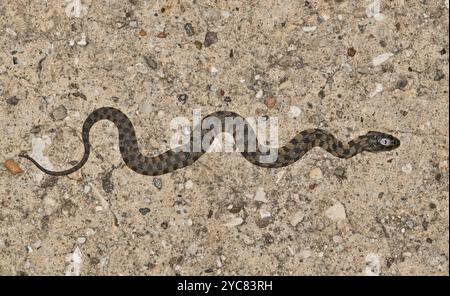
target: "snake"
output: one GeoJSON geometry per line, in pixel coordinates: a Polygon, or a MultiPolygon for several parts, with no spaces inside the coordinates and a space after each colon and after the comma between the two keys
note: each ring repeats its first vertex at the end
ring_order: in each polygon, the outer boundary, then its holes
{"type": "MultiPolygon", "coordinates": [[[[348,159],[362,152],[381,152],[390,151],[400,146],[400,140],[390,134],[374,131],[370,131],[345,143],[338,139],[332,134],[322,129],[307,129],[297,133],[286,145],[277,148],[277,158],[272,161],[261,161],[261,157],[268,156],[270,149],[258,149],[254,151],[247,145],[253,136],[256,140],[256,146],[261,147],[255,136],[255,132],[248,123],[246,119],[234,112],[228,111],[216,111],[202,118],[200,123],[195,126],[193,131],[199,131],[202,141],[210,129],[203,128],[208,119],[217,119],[221,126],[218,128],[221,132],[226,131],[226,118],[241,120],[245,123],[242,140],[244,148],[240,152],[247,161],[259,167],[272,168],[279,168],[288,166],[298,161],[309,151],[315,147],[319,147],[339,158],[348,159]]],[[[136,173],[149,176],[163,175],[194,164],[208,150],[202,146],[198,151],[193,149],[195,141],[194,132],[190,133],[189,142],[185,144],[155,156],[144,156],[140,151],[135,130],[131,120],[121,111],[112,107],[102,107],[93,111],[85,120],[82,129],[82,140],[84,147],[84,153],[82,158],[77,164],[70,168],[62,171],[55,171],[46,169],[33,158],[23,151],[18,155],[31,161],[38,169],[47,174],[57,176],[68,175],[82,168],[88,160],[91,149],[89,138],[90,131],[93,125],[102,120],[109,120],[117,127],[120,152],[126,166],[136,173]]],[[[233,136],[236,141],[236,129],[233,129],[233,136]]],[[[212,136],[211,142],[216,138],[212,136]]]]}

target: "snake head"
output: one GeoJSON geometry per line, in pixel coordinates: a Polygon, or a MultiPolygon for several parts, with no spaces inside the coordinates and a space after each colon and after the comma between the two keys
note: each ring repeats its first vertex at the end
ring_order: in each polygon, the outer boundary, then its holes
{"type": "Polygon", "coordinates": [[[400,146],[400,140],[391,135],[380,132],[373,131],[369,131],[369,132],[361,137],[365,141],[364,148],[365,151],[374,152],[381,152],[393,150],[400,146]]]}

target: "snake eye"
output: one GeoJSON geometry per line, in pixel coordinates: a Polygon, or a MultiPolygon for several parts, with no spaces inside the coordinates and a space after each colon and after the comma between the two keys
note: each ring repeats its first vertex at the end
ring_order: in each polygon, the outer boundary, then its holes
{"type": "Polygon", "coordinates": [[[391,145],[391,140],[390,140],[386,138],[381,138],[379,141],[380,144],[384,146],[386,146],[386,147],[391,145]]]}

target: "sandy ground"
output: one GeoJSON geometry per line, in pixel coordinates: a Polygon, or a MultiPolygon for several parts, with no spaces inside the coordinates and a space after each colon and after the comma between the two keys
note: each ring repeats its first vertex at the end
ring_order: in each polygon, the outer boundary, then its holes
{"type": "Polygon", "coordinates": [[[0,161],[14,160],[24,172],[14,175],[4,166],[0,167],[0,274],[5,275],[141,275],[228,275],[373,275],[449,275],[448,126],[449,122],[448,103],[448,1],[350,1],[346,0],[324,1],[198,1],[190,0],[148,1],[39,0],[25,1],[1,0],[0,5],[0,161]],[[193,108],[200,108],[203,114],[218,110],[232,110],[244,116],[277,116],[281,144],[303,129],[318,127],[328,130],[345,141],[371,130],[389,132],[402,140],[401,147],[391,152],[376,154],[364,153],[348,160],[337,159],[320,149],[313,150],[300,161],[286,168],[269,170],[253,166],[237,153],[211,153],[190,167],[156,178],[138,175],[122,165],[115,126],[106,121],[96,124],[90,134],[94,152],[80,173],[65,177],[49,177],[16,155],[24,149],[49,168],[61,169],[82,158],[81,127],[89,112],[101,106],[113,106],[125,112],[134,123],[143,153],[156,154],[169,148],[171,120],[179,115],[191,119],[193,108]]]}

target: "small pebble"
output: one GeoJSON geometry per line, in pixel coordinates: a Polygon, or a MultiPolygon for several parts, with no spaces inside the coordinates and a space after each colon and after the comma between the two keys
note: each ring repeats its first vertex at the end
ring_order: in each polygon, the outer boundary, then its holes
{"type": "Polygon", "coordinates": [[[255,97],[258,99],[261,99],[263,96],[263,92],[264,91],[260,90],[256,93],[255,97]]]}
{"type": "Polygon", "coordinates": [[[312,256],[312,251],[308,250],[302,250],[299,252],[299,256],[304,259],[306,259],[312,256]]]}
{"type": "Polygon", "coordinates": [[[142,215],[145,215],[149,213],[150,211],[150,209],[148,208],[140,208],[139,211],[142,215]]]}
{"type": "Polygon", "coordinates": [[[185,104],[187,102],[188,96],[187,94],[180,94],[178,97],[178,101],[183,104],[185,104]]]}
{"type": "Polygon", "coordinates": [[[203,45],[200,41],[195,41],[194,44],[197,49],[200,50],[202,49],[203,45]]]}
{"type": "Polygon", "coordinates": [[[304,215],[303,211],[299,210],[290,218],[290,224],[294,227],[304,219],[304,215]]]}
{"type": "Polygon", "coordinates": [[[206,47],[208,47],[214,44],[219,41],[218,40],[217,33],[215,32],[207,32],[205,36],[204,45],[206,47]]]}
{"type": "Polygon", "coordinates": [[[86,238],[84,237],[80,237],[78,238],[77,239],[77,243],[81,245],[82,243],[83,245],[86,241],[86,238]]]}
{"type": "Polygon", "coordinates": [[[262,187],[258,187],[255,194],[254,200],[259,202],[266,203],[267,203],[267,200],[265,196],[266,195],[264,191],[264,188],[262,187]]]}
{"type": "Polygon", "coordinates": [[[401,79],[397,81],[396,86],[397,89],[405,89],[408,84],[408,80],[404,79],[401,79]]]}
{"type": "Polygon", "coordinates": [[[347,55],[350,57],[354,57],[356,53],[356,51],[354,47],[351,47],[347,49],[347,55]]]}
{"type": "Polygon", "coordinates": [[[184,28],[186,32],[187,35],[189,36],[193,36],[195,33],[194,29],[191,23],[186,23],[184,26],[184,28]]]}
{"type": "Polygon", "coordinates": [[[137,28],[138,24],[139,23],[135,20],[133,20],[129,22],[129,26],[133,28],[137,28]]]}
{"type": "Polygon", "coordinates": [[[83,178],[83,174],[82,176],[81,170],[79,170],[75,172],[68,175],[67,177],[70,179],[77,181],[81,181],[83,178]]]}
{"type": "Polygon", "coordinates": [[[371,98],[382,92],[384,89],[383,85],[379,83],[376,83],[375,88],[373,92],[369,94],[369,98],[370,96],[371,98]]]}
{"type": "Polygon", "coordinates": [[[229,227],[235,227],[240,225],[244,222],[243,218],[239,217],[236,217],[230,220],[226,223],[225,222],[224,226],[229,227]]]}
{"type": "Polygon", "coordinates": [[[13,175],[17,175],[18,174],[23,173],[23,171],[15,161],[11,159],[9,159],[4,162],[4,165],[9,172],[13,175]]]}
{"type": "Polygon", "coordinates": [[[93,236],[96,232],[94,229],[90,228],[89,227],[86,231],[86,236],[88,237],[93,236]]]}
{"type": "Polygon", "coordinates": [[[334,171],[334,175],[337,177],[341,179],[345,179],[346,177],[346,172],[345,168],[339,167],[337,167],[334,171]]]}
{"type": "Polygon", "coordinates": [[[160,32],[156,35],[156,37],[161,38],[165,38],[169,35],[165,32],[164,31],[160,32]]]}
{"type": "Polygon", "coordinates": [[[140,29],[139,33],[138,33],[140,37],[143,37],[147,35],[147,33],[144,29],[140,29]]]}
{"type": "Polygon", "coordinates": [[[434,77],[434,81],[439,81],[445,78],[445,75],[443,71],[439,69],[438,70],[437,69],[434,77]]]}
{"type": "Polygon", "coordinates": [[[411,164],[407,164],[403,166],[401,167],[403,168],[401,168],[404,173],[408,174],[412,172],[412,166],[411,164]]]}
{"type": "Polygon", "coordinates": [[[157,178],[154,178],[153,180],[153,184],[157,189],[161,189],[162,187],[162,183],[161,179],[157,178]]]}
{"type": "Polygon", "coordinates": [[[338,235],[334,235],[333,238],[332,237],[334,243],[339,244],[343,241],[342,237],[338,235]]]}
{"type": "Polygon", "coordinates": [[[259,211],[261,219],[269,218],[271,215],[272,214],[268,211],[264,209],[260,209],[260,211],[259,211]]]}
{"type": "Polygon", "coordinates": [[[6,101],[8,105],[15,106],[19,103],[19,98],[18,100],[17,96],[13,96],[9,98],[6,101]]]}
{"type": "Polygon", "coordinates": [[[62,105],[61,105],[55,109],[52,113],[52,115],[53,119],[57,121],[62,120],[67,117],[67,109],[62,105]]]}
{"type": "Polygon", "coordinates": [[[291,106],[289,111],[289,115],[293,118],[295,118],[299,117],[301,113],[301,109],[299,107],[295,106],[291,106]]]}
{"type": "Polygon", "coordinates": [[[148,67],[149,66],[151,69],[156,70],[157,70],[158,66],[156,62],[153,58],[146,56],[144,56],[144,59],[148,67]]]}
{"type": "Polygon", "coordinates": [[[322,172],[320,168],[316,168],[312,169],[309,173],[309,177],[313,179],[321,179],[323,175],[322,172]]]}
{"type": "Polygon", "coordinates": [[[216,67],[212,66],[211,65],[210,72],[211,74],[215,74],[219,71],[218,70],[216,67]]]}
{"type": "Polygon", "coordinates": [[[380,55],[374,58],[373,58],[372,62],[373,66],[378,66],[385,62],[393,56],[394,56],[394,54],[389,52],[380,55]]]}
{"type": "Polygon", "coordinates": [[[334,221],[338,221],[345,220],[346,218],[346,214],[344,206],[340,203],[338,202],[326,210],[325,215],[329,218],[334,221]]]}
{"type": "Polygon", "coordinates": [[[267,97],[264,101],[264,103],[268,109],[270,109],[274,108],[274,107],[276,103],[276,99],[274,97],[270,96],[271,97],[267,97]]]}
{"type": "Polygon", "coordinates": [[[193,188],[194,184],[191,180],[190,180],[186,181],[184,188],[189,190],[193,188]]]}
{"type": "Polygon", "coordinates": [[[316,30],[318,28],[315,26],[306,26],[302,27],[302,30],[305,32],[312,32],[316,30]]]}

